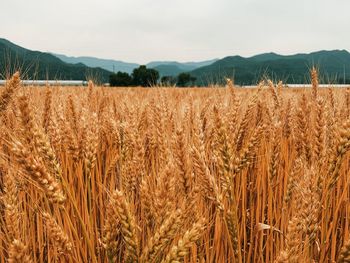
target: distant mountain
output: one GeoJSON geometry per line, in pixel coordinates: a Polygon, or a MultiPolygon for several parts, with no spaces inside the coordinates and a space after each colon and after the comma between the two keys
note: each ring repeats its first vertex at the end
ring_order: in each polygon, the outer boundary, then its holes
{"type": "MultiPolygon", "coordinates": [[[[199,62],[190,62],[182,63],[174,61],[156,61],[148,63],[146,67],[153,68],[159,71],[160,76],[175,76],[183,72],[188,72],[193,76],[197,78],[197,85],[207,85],[213,83],[223,83],[226,77],[233,77],[236,83],[242,85],[248,85],[255,84],[265,77],[267,77],[277,81],[281,80],[286,83],[310,83],[309,70],[314,65],[320,69],[320,81],[326,83],[350,83],[350,53],[345,50],[333,50],[331,51],[319,51],[308,54],[282,55],[274,53],[267,53],[256,55],[251,57],[229,56],[222,59],[217,59],[199,62]]],[[[29,50],[19,46],[5,39],[0,38],[0,77],[6,76],[9,71],[19,68],[26,79],[86,80],[88,78],[93,78],[102,82],[108,82],[114,66],[114,72],[121,71],[131,73],[139,64],[113,60],[101,59],[90,57],[72,57],[29,50]]]]}
{"type": "Polygon", "coordinates": [[[249,58],[252,59],[256,61],[264,61],[275,60],[283,58],[283,56],[272,52],[268,53],[259,54],[251,57],[249,58]]]}
{"type": "Polygon", "coordinates": [[[152,68],[159,72],[160,77],[167,76],[176,76],[181,73],[184,72],[188,71],[189,70],[185,70],[176,65],[166,64],[162,64],[154,67],[152,68]]]}
{"type": "Polygon", "coordinates": [[[173,69],[178,69],[182,71],[182,72],[186,71],[190,71],[196,69],[196,67],[186,65],[185,63],[181,63],[174,61],[155,61],[147,64],[145,65],[149,68],[156,68],[162,66],[171,66],[175,68],[173,69]]]}
{"type": "Polygon", "coordinates": [[[129,63],[121,61],[109,59],[104,59],[92,57],[83,56],[81,57],[71,57],[64,55],[51,53],[55,56],[67,63],[74,63],[72,64],[81,63],[90,67],[99,67],[112,72],[116,72],[120,71],[122,72],[126,72],[130,74],[133,70],[134,69],[138,67],[139,65],[135,63],[129,63]]]}
{"type": "Polygon", "coordinates": [[[95,81],[108,82],[111,72],[96,67],[92,68],[80,63],[76,64],[72,64],[66,63],[51,54],[42,52],[29,50],[19,46],[5,39],[0,38],[0,76],[3,77],[7,75],[8,71],[20,69],[24,75],[24,78],[29,79],[40,79],[44,80],[48,79],[55,80],[55,79],[62,80],[85,80],[88,78],[94,78],[95,81]]]}
{"type": "Polygon", "coordinates": [[[197,78],[198,85],[206,85],[213,83],[223,82],[225,77],[233,77],[236,84],[246,85],[255,84],[264,77],[268,77],[275,80],[281,80],[287,83],[310,83],[309,70],[314,65],[319,68],[321,81],[327,83],[344,83],[344,71],[345,73],[345,82],[350,83],[350,53],[345,50],[334,50],[332,51],[320,51],[307,54],[300,54],[284,56],[273,53],[266,53],[247,58],[239,56],[230,56],[219,60],[210,65],[198,68],[189,73],[197,78]]]}
{"type": "Polygon", "coordinates": [[[179,74],[179,73],[191,71],[201,67],[209,65],[213,63],[219,59],[212,59],[214,60],[210,60],[198,62],[186,62],[166,61],[154,61],[147,64],[145,65],[149,68],[153,68],[159,71],[159,72],[161,76],[175,76],[179,74]]]}
{"type": "MultiPolygon", "coordinates": [[[[119,72],[117,71],[126,72],[131,74],[134,69],[140,66],[140,64],[134,63],[130,63],[117,60],[96,58],[97,57],[71,57],[64,55],[52,53],[56,57],[67,63],[81,63],[87,66],[92,67],[99,67],[110,71],[119,72]]],[[[197,62],[184,62],[184,63],[173,61],[154,61],[146,64],[147,67],[156,69],[160,74],[160,76],[175,76],[183,72],[188,72],[200,67],[209,65],[218,60],[214,59],[212,60],[197,62]]]]}
{"type": "Polygon", "coordinates": [[[193,62],[188,62],[182,63],[188,66],[193,66],[191,67],[197,68],[205,66],[210,65],[219,60],[217,57],[216,59],[206,60],[207,61],[193,62]]]}

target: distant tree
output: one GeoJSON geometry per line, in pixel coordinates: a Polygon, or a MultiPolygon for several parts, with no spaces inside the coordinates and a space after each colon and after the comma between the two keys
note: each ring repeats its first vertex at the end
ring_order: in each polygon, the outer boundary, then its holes
{"type": "Polygon", "coordinates": [[[132,74],[133,84],[139,86],[147,87],[148,86],[152,86],[156,84],[159,78],[159,73],[157,70],[153,69],[148,69],[146,66],[142,65],[138,68],[134,69],[132,74]]]}
{"type": "Polygon", "coordinates": [[[171,86],[175,84],[176,84],[176,78],[172,76],[163,76],[161,79],[161,81],[162,85],[171,86]]]}
{"type": "Polygon", "coordinates": [[[342,84],[350,84],[350,78],[345,78],[344,80],[344,77],[340,77],[337,82],[337,83],[342,84]]]}
{"type": "Polygon", "coordinates": [[[117,86],[121,87],[126,86],[131,86],[132,84],[132,79],[130,75],[128,73],[122,72],[121,73],[120,71],[115,74],[111,74],[109,78],[110,87],[111,86],[117,86]]]}
{"type": "Polygon", "coordinates": [[[180,73],[177,78],[177,85],[180,86],[185,87],[183,86],[188,86],[188,85],[190,82],[193,87],[195,80],[196,82],[196,78],[192,76],[188,73],[180,73]]]}
{"type": "Polygon", "coordinates": [[[196,77],[192,76],[191,75],[190,80],[191,86],[194,86],[197,79],[196,77]]]}

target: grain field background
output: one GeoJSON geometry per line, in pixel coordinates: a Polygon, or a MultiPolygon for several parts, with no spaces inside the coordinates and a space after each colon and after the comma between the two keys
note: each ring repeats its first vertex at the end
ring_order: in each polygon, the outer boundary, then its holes
{"type": "Polygon", "coordinates": [[[318,88],[317,71],[311,70],[312,89],[289,89],[267,80],[260,83],[257,88],[248,90],[237,88],[230,79],[225,88],[116,88],[96,87],[91,81],[88,87],[22,87],[18,72],[0,90],[0,194],[0,262],[187,262],[350,262],[349,222],[350,210],[349,194],[350,105],[350,90],[341,88],[318,88]]]}

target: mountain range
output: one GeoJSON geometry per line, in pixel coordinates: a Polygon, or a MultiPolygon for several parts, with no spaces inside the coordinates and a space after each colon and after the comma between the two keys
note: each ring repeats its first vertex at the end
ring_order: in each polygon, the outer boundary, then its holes
{"type": "Polygon", "coordinates": [[[160,76],[173,76],[173,77],[183,72],[189,72],[202,67],[210,65],[215,62],[219,60],[220,59],[213,59],[211,60],[204,61],[198,62],[182,62],[182,63],[174,61],[157,61],[146,64],[147,67],[156,69],[160,74],[160,76]]]}
{"type": "MultiPolygon", "coordinates": [[[[329,83],[350,83],[350,53],[345,50],[333,50],[331,51],[319,51],[306,54],[303,53],[294,55],[281,55],[274,53],[265,53],[250,57],[234,56],[228,56],[221,59],[216,59],[199,62],[188,62],[184,63],[173,61],[156,61],[145,64],[149,68],[153,68],[160,72],[160,76],[175,76],[183,72],[188,72],[197,79],[196,84],[204,86],[211,84],[224,82],[225,77],[229,77],[234,78],[236,84],[247,85],[256,84],[261,78],[266,77],[276,80],[281,80],[286,83],[310,83],[309,71],[312,66],[318,67],[320,72],[320,82],[329,83]]],[[[108,82],[109,76],[113,72],[120,71],[130,73],[140,65],[136,63],[131,63],[115,60],[90,57],[70,57],[62,55],[29,50],[19,46],[5,39],[0,39],[0,76],[4,76],[12,69],[20,68],[25,74],[24,78],[33,79],[46,79],[85,80],[92,77],[103,82],[108,82]]]]}
{"type": "Polygon", "coordinates": [[[108,82],[109,78],[110,72],[101,68],[95,67],[89,67],[81,63],[73,64],[67,63],[49,53],[29,50],[19,46],[5,39],[0,38],[0,78],[8,77],[8,73],[15,70],[20,70],[24,78],[29,79],[39,79],[44,80],[48,79],[53,80],[79,80],[94,79],[103,82],[108,82]]]}
{"type": "Polygon", "coordinates": [[[138,67],[139,65],[135,63],[130,63],[117,60],[108,59],[104,59],[92,57],[85,56],[77,57],[66,56],[66,55],[51,53],[55,56],[64,62],[74,64],[81,63],[87,66],[92,67],[99,67],[108,71],[113,72],[113,71],[118,72],[116,71],[126,72],[130,74],[133,70],[134,69],[138,67]]]}
{"type": "Polygon", "coordinates": [[[229,56],[219,60],[210,65],[193,70],[190,74],[197,78],[197,82],[202,85],[207,85],[211,83],[219,83],[224,81],[225,77],[230,77],[234,78],[235,82],[241,85],[245,85],[256,84],[261,78],[266,77],[276,80],[281,80],[285,83],[310,83],[309,71],[312,66],[316,66],[319,70],[320,82],[327,83],[350,83],[350,53],[345,50],[333,50],[331,51],[320,51],[307,54],[299,54],[286,56],[273,53],[266,53],[246,58],[239,56],[229,56]]]}
{"type": "MultiPolygon", "coordinates": [[[[124,62],[119,60],[105,59],[90,57],[83,56],[79,57],[72,57],[60,54],[51,53],[56,57],[67,63],[81,63],[86,65],[90,67],[99,67],[112,72],[119,72],[117,71],[125,72],[131,74],[134,69],[140,66],[141,64],[124,62]]],[[[203,66],[206,66],[212,64],[219,59],[215,59],[211,60],[198,62],[186,62],[182,63],[174,61],[156,61],[150,62],[146,64],[147,67],[156,69],[160,74],[160,76],[175,76],[179,74],[179,73],[191,71],[203,66]]]]}

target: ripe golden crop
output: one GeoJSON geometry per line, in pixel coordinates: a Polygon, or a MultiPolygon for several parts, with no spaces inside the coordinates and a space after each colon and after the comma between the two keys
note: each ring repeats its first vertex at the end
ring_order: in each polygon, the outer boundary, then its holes
{"type": "Polygon", "coordinates": [[[21,85],[19,74],[15,74],[0,91],[0,173],[1,207],[0,262],[285,262],[350,262],[349,222],[350,214],[349,190],[350,172],[350,90],[339,88],[319,88],[317,72],[311,71],[312,89],[285,88],[282,83],[262,82],[254,89],[237,88],[229,79],[225,88],[193,88],[189,89],[163,88],[117,88],[95,87],[91,81],[88,87],[25,87],[21,85]]]}

